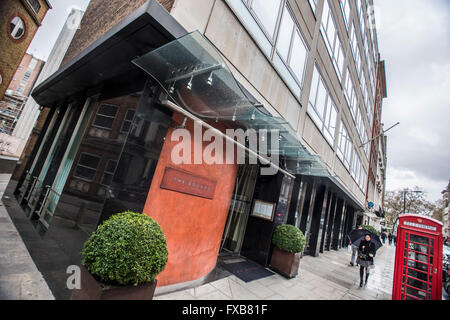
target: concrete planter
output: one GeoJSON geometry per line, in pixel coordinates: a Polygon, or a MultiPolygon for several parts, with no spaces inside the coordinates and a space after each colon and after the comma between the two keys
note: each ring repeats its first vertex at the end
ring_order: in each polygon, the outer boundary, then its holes
{"type": "Polygon", "coordinates": [[[278,248],[278,247],[274,246],[273,248],[270,266],[273,270],[288,278],[292,278],[297,277],[300,260],[303,254],[304,253],[293,253],[287,252],[278,248]]]}
{"type": "Polygon", "coordinates": [[[97,281],[87,270],[84,266],[81,266],[81,289],[75,289],[72,291],[71,300],[153,300],[154,292],[156,287],[157,281],[142,284],[135,286],[105,286],[97,281]]]}

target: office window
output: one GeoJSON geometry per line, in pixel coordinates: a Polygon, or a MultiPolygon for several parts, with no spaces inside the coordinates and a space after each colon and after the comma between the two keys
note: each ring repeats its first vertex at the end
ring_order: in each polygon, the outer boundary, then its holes
{"type": "Polygon", "coordinates": [[[361,0],[356,0],[357,11],[358,15],[358,21],[359,19],[361,33],[364,33],[364,21],[365,17],[364,16],[364,12],[361,0]]]}
{"type": "Polygon", "coordinates": [[[367,172],[361,164],[360,171],[361,171],[360,173],[359,186],[363,192],[364,192],[366,184],[367,178],[367,172]]]}
{"type": "Polygon", "coordinates": [[[101,182],[102,185],[108,186],[111,184],[114,173],[116,169],[117,164],[117,160],[115,160],[109,159],[105,167],[101,182]]]}
{"type": "Polygon", "coordinates": [[[356,149],[355,148],[353,155],[353,159],[351,169],[351,174],[357,184],[360,186],[361,178],[361,167],[362,167],[360,158],[358,154],[356,149]]]}
{"type": "Polygon", "coordinates": [[[318,1],[319,0],[309,0],[309,3],[312,9],[313,13],[315,13],[318,1]]]}
{"type": "Polygon", "coordinates": [[[99,107],[93,123],[93,126],[99,127],[101,128],[112,129],[115,118],[117,113],[118,107],[114,105],[102,104],[99,107]]]}
{"type": "Polygon", "coordinates": [[[364,150],[367,157],[369,160],[370,153],[369,155],[370,149],[370,145],[371,143],[369,141],[369,137],[367,133],[367,131],[365,131],[364,134],[364,139],[363,143],[365,143],[364,146],[364,150]]]}
{"type": "Polygon", "coordinates": [[[38,60],[34,58],[33,57],[28,66],[29,69],[34,70],[37,64],[38,60]]]}
{"type": "Polygon", "coordinates": [[[351,4],[350,0],[340,0],[340,5],[344,19],[347,31],[348,31],[351,18],[351,4]]]}
{"type": "Polygon", "coordinates": [[[337,121],[337,109],[316,66],[315,65],[312,84],[308,107],[308,113],[322,132],[324,136],[331,145],[334,145],[334,141],[337,121]]]}
{"type": "MultiPolygon", "coordinates": [[[[362,137],[363,130],[364,126],[364,122],[362,116],[361,108],[359,107],[358,106],[356,114],[355,123],[359,136],[362,137]]],[[[361,139],[362,141],[362,138],[361,139]]]]}
{"type": "Polygon", "coordinates": [[[12,19],[10,22],[10,34],[13,39],[17,40],[21,38],[25,33],[25,22],[20,17],[16,16],[12,18],[12,19]]]}
{"type": "Polygon", "coordinates": [[[299,85],[302,84],[304,72],[308,54],[307,48],[298,28],[297,28],[293,18],[287,5],[286,5],[283,12],[283,16],[277,42],[277,52],[286,66],[294,76],[299,85]]]}
{"type": "Polygon", "coordinates": [[[351,158],[353,146],[353,144],[347,129],[343,121],[341,121],[341,123],[337,153],[338,156],[342,161],[347,169],[349,169],[350,165],[351,158]]]}
{"type": "Polygon", "coordinates": [[[339,38],[338,33],[332,12],[329,6],[328,1],[324,1],[324,8],[321,25],[321,32],[324,38],[328,51],[333,63],[333,65],[337,73],[340,81],[343,73],[344,60],[345,60],[343,48],[341,42],[339,38]]]}
{"type": "Polygon", "coordinates": [[[132,122],[135,114],[135,110],[133,109],[128,109],[121,128],[121,132],[126,133],[128,133],[131,127],[132,122]]]}
{"type": "Polygon", "coordinates": [[[17,88],[15,92],[17,93],[15,94],[22,95],[25,89],[25,85],[21,83],[17,88]]]}
{"type": "Polygon", "coordinates": [[[94,180],[101,158],[97,156],[90,154],[86,153],[82,153],[80,156],[78,163],[75,169],[74,176],[80,178],[90,181],[94,180]]]}
{"type": "Polygon", "coordinates": [[[29,70],[27,70],[24,75],[22,81],[27,82],[31,76],[32,72],[29,70]]]}
{"type": "Polygon", "coordinates": [[[38,0],[27,0],[27,2],[31,7],[36,14],[38,13],[41,7],[41,6],[38,0]]]}
{"type": "Polygon", "coordinates": [[[356,90],[355,92],[353,81],[350,72],[349,68],[346,75],[345,96],[349,107],[353,118],[355,119],[357,107],[357,101],[356,90]]]}
{"type": "Polygon", "coordinates": [[[298,30],[295,30],[294,37],[292,47],[292,53],[290,59],[289,65],[294,73],[298,81],[301,83],[303,79],[303,75],[307,58],[307,50],[298,30]]]}
{"type": "Polygon", "coordinates": [[[353,22],[352,33],[351,31],[350,41],[352,52],[355,57],[356,55],[356,49],[358,45],[358,39],[357,37],[355,24],[353,22]]]}
{"type": "Polygon", "coordinates": [[[271,39],[275,38],[274,37],[275,28],[281,4],[281,0],[273,0],[269,1],[265,0],[247,0],[247,4],[257,17],[259,21],[271,39]]]}
{"type": "Polygon", "coordinates": [[[366,103],[368,96],[367,91],[366,82],[364,74],[363,74],[361,78],[361,89],[364,103],[366,111],[367,111],[368,107],[366,103]]]}
{"type": "Polygon", "coordinates": [[[277,44],[277,51],[280,56],[284,62],[288,63],[289,54],[291,46],[295,23],[287,7],[285,7],[283,13],[277,44]]]}

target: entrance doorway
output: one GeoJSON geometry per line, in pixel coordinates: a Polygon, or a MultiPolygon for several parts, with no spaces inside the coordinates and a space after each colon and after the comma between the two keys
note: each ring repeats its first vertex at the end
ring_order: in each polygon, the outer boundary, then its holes
{"type": "Polygon", "coordinates": [[[221,250],[230,253],[239,254],[241,250],[246,227],[252,203],[253,196],[259,169],[258,165],[240,165],[238,171],[234,190],[231,202],[221,246],[221,250]]]}

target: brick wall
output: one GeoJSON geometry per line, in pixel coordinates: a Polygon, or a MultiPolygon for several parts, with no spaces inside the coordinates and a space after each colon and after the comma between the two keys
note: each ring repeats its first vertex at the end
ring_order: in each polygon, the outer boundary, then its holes
{"type": "Polygon", "coordinates": [[[0,99],[2,99],[22,59],[38,28],[40,23],[44,18],[48,8],[44,0],[40,0],[41,9],[36,16],[23,0],[0,0],[0,70],[3,80],[0,86],[0,99]],[[10,19],[16,15],[21,17],[25,21],[26,29],[24,36],[18,40],[14,40],[10,37],[9,28],[10,19]]]}
{"type": "MultiPolygon", "coordinates": [[[[101,0],[91,0],[81,22],[80,27],[71,43],[63,60],[62,65],[66,64],[113,27],[120,22],[134,11],[147,2],[149,0],[130,0],[126,1],[122,0],[111,0],[107,1],[101,0]]],[[[158,0],[165,8],[169,13],[173,5],[174,0],[158,0]]]]}

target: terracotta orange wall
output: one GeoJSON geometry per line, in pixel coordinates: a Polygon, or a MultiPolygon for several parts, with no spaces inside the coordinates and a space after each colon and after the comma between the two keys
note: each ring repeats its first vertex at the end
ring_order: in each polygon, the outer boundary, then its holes
{"type": "MultiPolygon", "coordinates": [[[[169,251],[168,262],[163,272],[157,276],[158,286],[164,286],[198,279],[208,274],[215,267],[233,191],[238,167],[237,165],[209,165],[205,164],[197,165],[175,165],[171,160],[171,150],[178,142],[172,142],[170,138],[174,129],[170,126],[156,169],[144,209],[144,213],[153,218],[159,223],[166,237],[169,251]],[[193,174],[217,181],[216,187],[213,199],[206,199],[160,188],[164,171],[167,166],[187,171],[193,174]]],[[[193,123],[189,120],[186,125],[190,131],[192,142],[194,137],[193,123]]],[[[175,114],[171,122],[181,124],[184,117],[175,114]]],[[[193,159],[194,148],[192,144],[191,150],[193,159]]]]}

